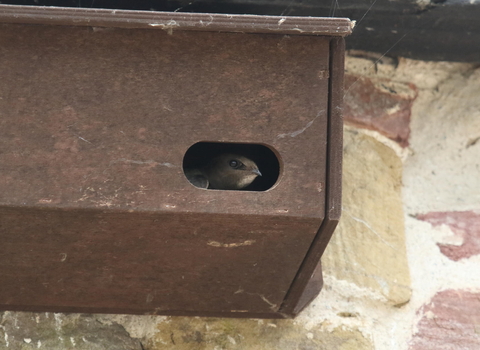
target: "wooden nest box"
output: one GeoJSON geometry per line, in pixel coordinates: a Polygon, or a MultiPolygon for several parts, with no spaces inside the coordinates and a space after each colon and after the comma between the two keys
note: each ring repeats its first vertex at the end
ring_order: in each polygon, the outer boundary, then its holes
{"type": "Polygon", "coordinates": [[[340,216],[344,37],[352,30],[348,19],[283,17],[106,10],[0,5],[0,296],[0,310],[181,315],[276,318],[293,317],[319,293],[322,283],[320,259],[340,216]],[[214,190],[194,187],[184,175],[185,162],[200,162],[224,151],[247,154],[264,174],[243,191],[214,190]]]}

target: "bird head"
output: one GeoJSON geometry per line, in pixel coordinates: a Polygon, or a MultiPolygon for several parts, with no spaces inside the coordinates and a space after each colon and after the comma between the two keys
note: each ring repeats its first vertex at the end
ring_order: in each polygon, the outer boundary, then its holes
{"type": "Polygon", "coordinates": [[[208,178],[211,188],[215,189],[230,190],[237,190],[242,189],[251,184],[257,176],[262,176],[262,175],[258,167],[254,161],[244,156],[233,154],[221,154],[211,160],[204,170],[208,178]]]}

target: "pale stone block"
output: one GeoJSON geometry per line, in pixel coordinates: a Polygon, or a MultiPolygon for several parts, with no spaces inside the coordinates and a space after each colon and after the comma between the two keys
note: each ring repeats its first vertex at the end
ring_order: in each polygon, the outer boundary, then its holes
{"type": "Polygon", "coordinates": [[[106,324],[99,322],[95,316],[82,314],[39,313],[21,312],[6,312],[0,313],[0,349],[11,350],[29,350],[33,349],[60,350],[72,349],[79,350],[103,350],[107,349],[124,350],[144,350],[140,341],[131,337],[122,325],[112,322],[106,324]]]}
{"type": "Polygon", "coordinates": [[[354,129],[347,129],[344,135],[343,198],[342,218],[322,258],[323,272],[340,280],[345,280],[378,293],[379,298],[393,305],[401,305],[409,301],[411,295],[409,271],[406,254],[404,218],[401,193],[402,163],[393,150],[377,140],[354,129]]]}
{"type": "Polygon", "coordinates": [[[320,325],[307,329],[304,325],[293,320],[263,320],[241,319],[196,318],[178,317],[172,317],[166,322],[161,322],[157,325],[158,331],[154,337],[147,340],[144,347],[150,350],[164,349],[193,350],[197,349],[214,350],[220,349],[227,350],[231,349],[254,350],[290,350],[294,349],[313,350],[321,349],[338,350],[374,350],[373,345],[370,340],[365,338],[359,330],[340,327],[330,330],[320,325]]]}

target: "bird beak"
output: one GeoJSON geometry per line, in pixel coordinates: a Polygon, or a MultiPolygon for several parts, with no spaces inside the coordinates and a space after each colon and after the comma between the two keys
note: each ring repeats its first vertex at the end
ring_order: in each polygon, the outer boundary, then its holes
{"type": "Polygon", "coordinates": [[[254,169],[251,171],[259,176],[262,176],[261,171],[260,173],[259,169],[254,169]]]}

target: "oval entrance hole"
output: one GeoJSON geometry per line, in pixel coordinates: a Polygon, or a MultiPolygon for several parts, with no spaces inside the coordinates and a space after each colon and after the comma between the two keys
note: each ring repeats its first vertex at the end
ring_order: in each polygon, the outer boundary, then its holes
{"type": "Polygon", "coordinates": [[[280,172],[280,163],[276,155],[269,147],[258,144],[230,143],[218,142],[198,142],[190,147],[184,155],[183,164],[183,170],[185,175],[191,184],[199,188],[215,190],[235,190],[258,191],[265,191],[271,188],[277,182],[280,172]]]}

